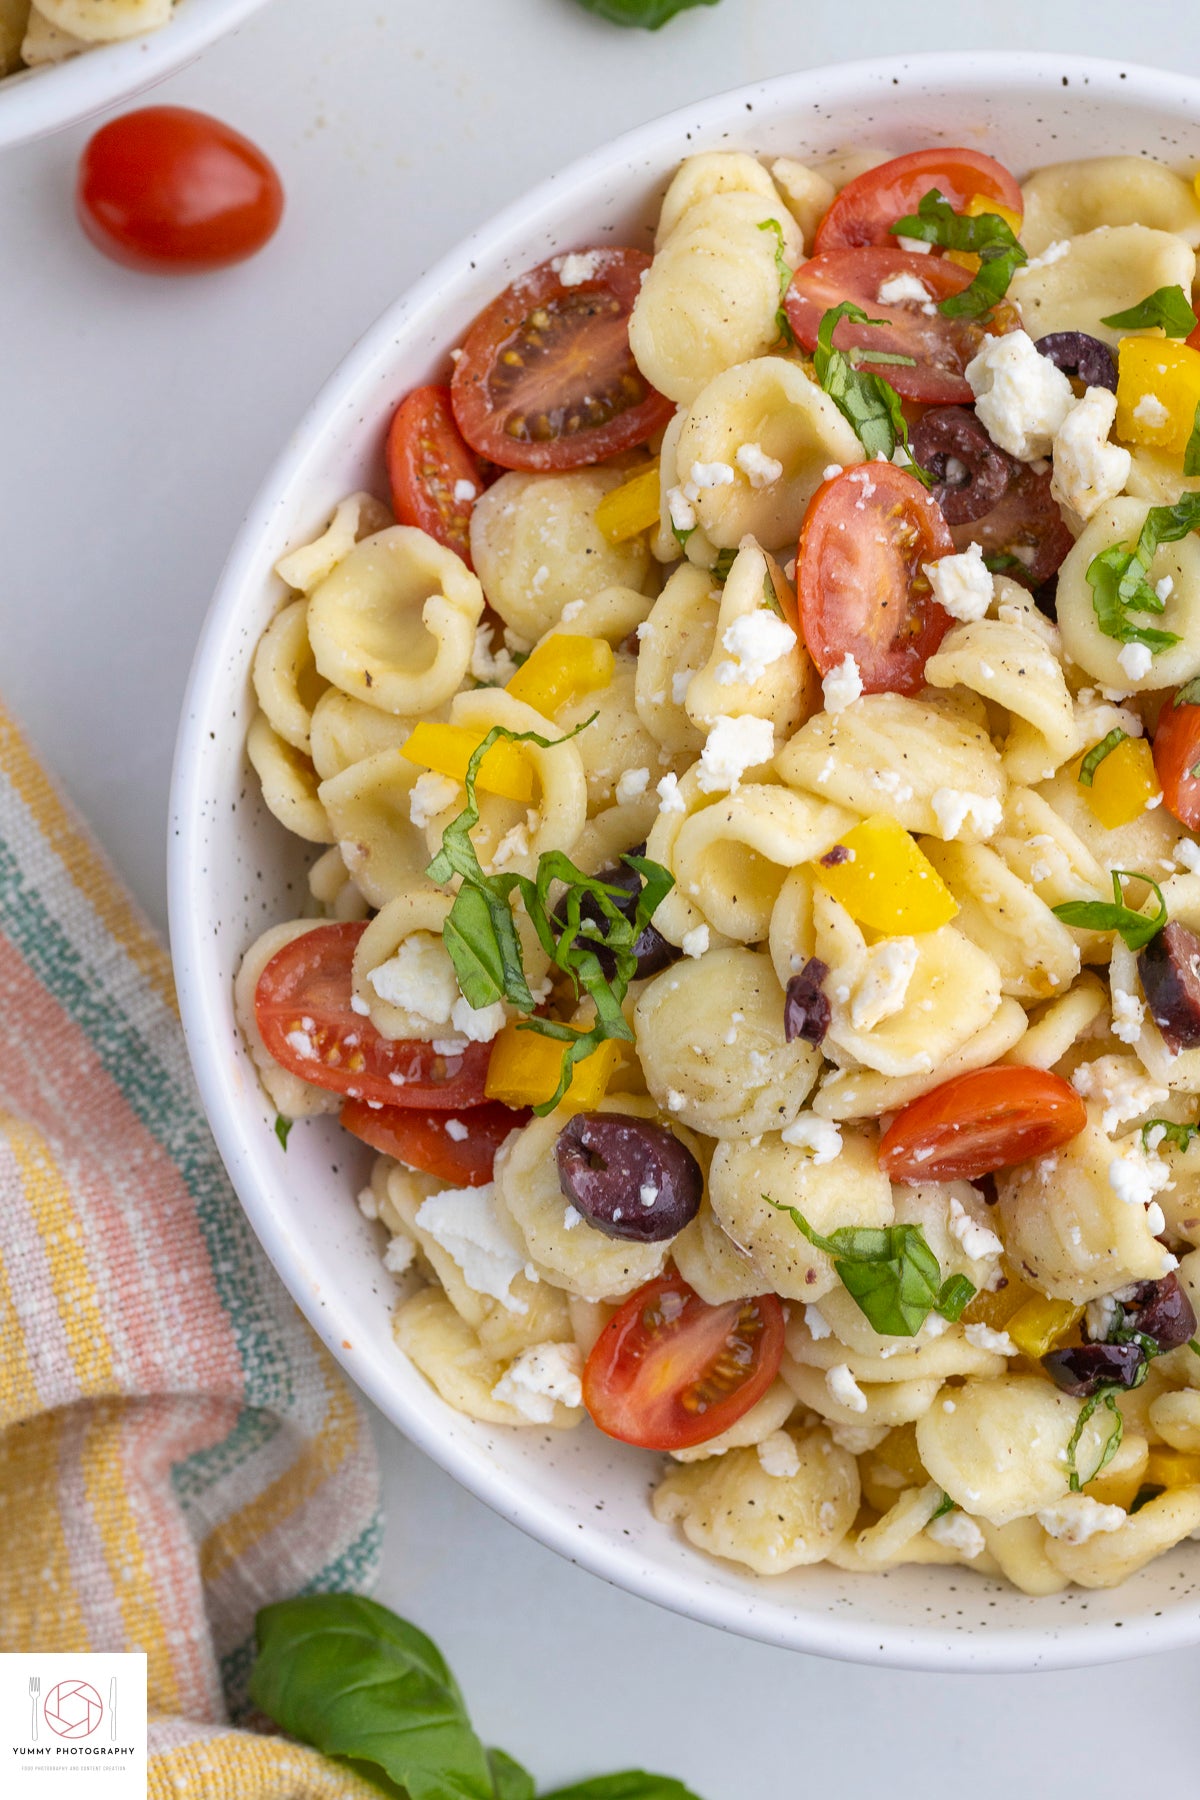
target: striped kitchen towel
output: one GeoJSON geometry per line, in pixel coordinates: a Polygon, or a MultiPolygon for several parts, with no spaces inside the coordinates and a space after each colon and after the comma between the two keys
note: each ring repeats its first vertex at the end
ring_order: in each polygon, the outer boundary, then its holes
{"type": "Polygon", "coordinates": [[[0,1651],[143,1650],[148,1656],[152,1796],[288,1800],[376,1791],[304,1748],[234,1728],[245,1712],[255,1613],[261,1605],[295,1593],[361,1588],[372,1580],[380,1550],[377,1475],[366,1420],[331,1360],[293,1307],[249,1229],[225,1176],[192,1086],[166,954],[0,708],[0,1520],[10,1553],[0,1560],[0,1651]]]}

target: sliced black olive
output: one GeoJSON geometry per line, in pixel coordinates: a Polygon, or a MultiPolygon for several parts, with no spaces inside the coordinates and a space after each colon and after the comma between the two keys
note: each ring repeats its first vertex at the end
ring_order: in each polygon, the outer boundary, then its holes
{"type": "Polygon", "coordinates": [[[1087,387],[1103,387],[1115,393],[1117,389],[1117,366],[1111,350],[1107,344],[1083,332],[1069,330],[1047,334],[1036,341],[1036,349],[1070,378],[1077,379],[1087,387]]]}
{"type": "Polygon", "coordinates": [[[1008,486],[993,509],[975,521],[950,527],[956,550],[963,551],[977,541],[995,572],[1018,581],[1036,591],[1056,573],[1075,543],[1051,490],[1052,472],[1048,466],[1039,471],[1031,464],[1018,463],[1008,486]]]}
{"type": "Polygon", "coordinates": [[[644,1243],[661,1242],[673,1238],[698,1214],[703,1192],[703,1173],[695,1157],[669,1129],[649,1121],[614,1111],[576,1114],[558,1135],[555,1152],[561,1190],[590,1224],[609,1237],[644,1243]]]}
{"type": "MultiPolygon", "coordinates": [[[[635,941],[634,952],[637,959],[636,979],[643,979],[659,972],[681,957],[682,952],[665,939],[651,922],[635,941]]],[[[627,919],[632,920],[643,885],[640,874],[624,864],[599,871],[595,879],[624,891],[622,895],[613,902],[627,919]]],[[[580,909],[581,922],[591,922],[605,935],[610,925],[595,898],[589,894],[584,897],[580,909]]],[[[615,971],[615,957],[601,945],[595,945],[597,958],[607,978],[611,979],[615,971]]],[[[564,896],[555,910],[555,918],[565,923],[568,897],[564,896]]]]}
{"type": "Polygon", "coordinates": [[[1138,954],[1138,970],[1142,986],[1152,1017],[1169,1049],[1175,1053],[1200,1046],[1200,937],[1181,923],[1173,920],[1138,954]]]}
{"type": "Polygon", "coordinates": [[[912,429],[912,452],[918,463],[936,478],[932,491],[949,525],[966,524],[989,513],[1001,499],[1019,465],[994,443],[972,410],[959,406],[945,406],[929,409],[912,429]]]}
{"type": "Polygon", "coordinates": [[[823,1042],[831,1020],[831,1007],[821,985],[830,973],[829,965],[818,958],[811,958],[799,973],[789,980],[785,991],[784,1024],[786,1042],[801,1039],[818,1047],[823,1042]]]}
{"type": "Polygon", "coordinates": [[[1104,1386],[1134,1387],[1146,1358],[1143,1349],[1135,1344],[1092,1343],[1069,1347],[1051,1352],[1041,1358],[1042,1364],[1060,1389],[1075,1397],[1089,1398],[1104,1386]]]}
{"type": "Polygon", "coordinates": [[[1187,1293],[1176,1274],[1172,1273],[1160,1280],[1139,1283],[1132,1299],[1123,1303],[1125,1328],[1139,1333],[1153,1340],[1162,1354],[1189,1343],[1196,1335],[1197,1325],[1196,1314],[1187,1293]]]}

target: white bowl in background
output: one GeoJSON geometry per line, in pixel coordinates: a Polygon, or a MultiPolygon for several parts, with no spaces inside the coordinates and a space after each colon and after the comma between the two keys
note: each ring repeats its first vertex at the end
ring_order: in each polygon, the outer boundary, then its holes
{"type": "Polygon", "coordinates": [[[26,70],[0,80],[0,149],[53,133],[134,96],[198,57],[209,45],[244,22],[267,0],[178,0],[173,18],[159,30],[122,42],[98,46],[58,64],[26,70]]]}
{"type": "Polygon", "coordinates": [[[558,251],[606,241],[647,244],[659,196],[682,156],[732,146],[804,158],[862,145],[902,151],[933,143],[979,145],[1020,173],[1063,157],[1142,151],[1176,164],[1200,162],[1200,83],[1175,74],[1074,57],[938,54],[804,71],[708,100],[629,133],[551,178],[453,251],[397,302],[349,355],[295,431],[249,512],[225,570],[200,641],[185,702],[174,770],[170,853],[171,937],[183,1017],[196,1075],[218,1145],[251,1223],[292,1294],[338,1360],[392,1423],[472,1492],[548,1546],[624,1588],[702,1621],[786,1647],[852,1660],[929,1669],[1018,1671],[1090,1664],[1200,1643],[1200,1549],[1184,1544],[1119,1589],[1034,1599],[959,1567],[914,1567],[862,1578],[822,1566],[768,1579],[708,1558],[651,1517],[647,1490],[658,1459],[609,1441],[588,1425],[565,1434],[478,1425],[450,1410],[394,1347],[389,1322],[394,1286],[381,1261],[378,1229],[361,1218],[353,1200],[370,1157],[329,1118],[296,1124],[285,1155],[234,1020],[231,989],[241,954],[264,927],[299,913],[314,849],[288,836],[264,810],[244,754],[253,648],[283,594],[271,566],[284,551],[315,536],[339,499],[362,486],[385,494],[381,448],[391,410],[407,390],[444,372],[447,353],[479,310],[518,273],[558,251]]]}

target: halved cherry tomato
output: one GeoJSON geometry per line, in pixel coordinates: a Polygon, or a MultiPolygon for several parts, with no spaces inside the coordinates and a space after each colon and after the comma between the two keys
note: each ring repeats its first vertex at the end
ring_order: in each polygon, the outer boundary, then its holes
{"type": "Polygon", "coordinates": [[[225,267],[257,253],[273,235],[283,214],[284,192],[275,169],[255,144],[228,125],[204,113],[178,106],[154,106],[131,112],[100,127],[86,146],[78,168],[76,210],[86,236],[105,254],[128,267],[159,273],[189,273],[225,267]]]}
{"type": "Polygon", "coordinates": [[[1192,830],[1200,829],[1200,779],[1194,772],[1200,764],[1200,704],[1176,704],[1173,696],[1167,700],[1160,711],[1153,739],[1154,764],[1167,808],[1180,823],[1192,830]]]}
{"type": "Polygon", "coordinates": [[[510,1132],[528,1122],[530,1111],[519,1112],[494,1102],[469,1108],[462,1120],[442,1110],[424,1112],[393,1105],[374,1107],[362,1100],[348,1099],[341,1110],[340,1123],[349,1131],[380,1152],[458,1187],[482,1186],[493,1179],[495,1154],[510,1132]]]}
{"type": "Polygon", "coordinates": [[[386,460],[394,514],[399,523],[419,528],[456,553],[470,566],[469,524],[474,502],[486,484],[481,464],[462,437],[453,414],[449,387],[428,386],[414,390],[401,402],[392,419],[386,442],[386,460]]]}
{"type": "Polygon", "coordinates": [[[603,1330],[587,1361],[583,1378],[583,1400],[595,1424],[609,1436],[640,1447],[669,1451],[693,1446],[721,1434],[743,1416],[765,1393],[777,1375],[784,1348],[784,1317],[780,1300],[772,1294],[715,1306],[705,1303],[673,1269],[631,1295],[603,1330]]]}
{"type": "Polygon", "coordinates": [[[907,1182],[969,1180],[1047,1153],[1074,1138],[1088,1123],[1084,1102],[1070,1084],[1052,1072],[1030,1067],[991,1067],[959,1075],[901,1109],[882,1139],[879,1155],[880,1167],[893,1179],[907,1182]]]}
{"type": "Polygon", "coordinates": [[[634,248],[608,248],[581,253],[591,272],[580,282],[565,287],[560,277],[563,259],[557,257],[534,268],[504,291],[470,327],[451,382],[454,413],[465,440],[481,455],[509,470],[563,470],[592,464],[643,443],[670,420],[674,406],[649,385],[636,366],[628,342],[628,320],[650,257],[634,248]]]}
{"type": "Polygon", "coordinates": [[[814,257],[797,269],[785,300],[787,316],[798,341],[811,351],[815,346],[824,313],[845,299],[855,302],[872,318],[889,321],[880,327],[840,319],[832,341],[839,350],[866,349],[880,353],[892,352],[915,359],[913,364],[871,364],[904,398],[935,405],[973,403],[973,392],[963,373],[986,335],[1000,335],[1018,326],[1020,317],[1007,302],[999,302],[986,325],[977,320],[948,318],[937,310],[937,302],[968,287],[972,278],[966,270],[941,258],[910,253],[886,244],[873,248],[837,250],[814,257]],[[929,296],[927,301],[880,302],[880,286],[898,276],[916,276],[929,296]]]}
{"type": "Polygon", "coordinates": [[[459,1056],[439,1053],[430,1041],[384,1039],[367,1017],[356,1014],[350,1004],[353,957],[365,924],[353,922],[321,925],[286,944],[266,965],[255,989],[255,1017],[266,1049],[286,1070],[317,1086],[364,1101],[373,1100],[397,1107],[452,1111],[482,1104],[491,1045],[470,1042],[459,1056]]]}
{"type": "Polygon", "coordinates": [[[956,550],[963,550],[976,541],[989,558],[1013,558],[1010,566],[998,566],[996,571],[1035,589],[1054,576],[1075,542],[1051,491],[1052,471],[1048,468],[1039,473],[1029,464],[1020,464],[999,503],[981,518],[950,528],[956,550]]]}
{"type": "Polygon", "coordinates": [[[807,649],[822,676],[851,654],[856,661],[865,692],[917,693],[923,683],[925,664],[951,626],[950,617],[933,598],[923,565],[953,551],[951,535],[936,501],[911,474],[883,461],[849,468],[821,485],[806,510],[797,557],[797,589],[802,630],[807,649]]]}
{"type": "Polygon", "coordinates": [[[856,177],[838,193],[817,230],[813,245],[814,253],[893,241],[889,228],[900,218],[914,214],[922,197],[936,187],[956,211],[961,211],[975,194],[997,201],[1019,216],[1023,215],[1023,197],[1015,178],[996,160],[971,149],[937,147],[902,155],[856,177]]]}

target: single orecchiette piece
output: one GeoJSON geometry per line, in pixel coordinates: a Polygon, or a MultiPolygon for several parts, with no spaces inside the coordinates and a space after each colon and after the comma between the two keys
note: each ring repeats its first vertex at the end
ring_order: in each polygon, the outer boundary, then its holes
{"type": "Polygon", "coordinates": [[[989,837],[997,824],[1006,786],[1000,758],[983,728],[926,702],[890,693],[865,695],[840,714],[819,713],[809,720],[777,755],[776,768],[784,781],[865,815],[886,811],[910,831],[974,841],[989,837]],[[977,803],[951,832],[933,801],[940,791],[969,797],[977,803]]]}
{"type": "Polygon", "coordinates": [[[1101,685],[1131,693],[1155,690],[1184,683],[1200,671],[1200,540],[1193,535],[1161,546],[1151,564],[1148,579],[1155,586],[1170,577],[1163,615],[1155,620],[1156,627],[1178,635],[1179,642],[1153,653],[1147,673],[1131,676],[1120,660],[1124,645],[1100,631],[1086,570],[1095,556],[1115,547],[1133,547],[1150,509],[1145,501],[1121,496],[1099,507],[1058,571],[1057,613],[1067,655],[1101,685]]]}
{"type": "Polygon", "coordinates": [[[645,727],[668,754],[700,754],[706,733],[691,720],[684,703],[692,680],[710,661],[716,640],[722,590],[709,572],[684,564],[672,574],[638,633],[639,643],[635,689],[637,711],[645,727]]]}
{"type": "Polygon", "coordinates": [[[817,229],[834,198],[837,191],[832,180],[824,173],[794,159],[783,157],[771,163],[770,173],[802,234],[805,247],[810,249],[817,229]]]}
{"type": "Polygon", "coordinates": [[[1067,1579],[1085,1588],[1109,1588],[1124,1582],[1164,1552],[1200,1531],[1200,1484],[1170,1489],[1149,1500],[1115,1532],[1099,1534],[1079,1543],[1047,1538],[1046,1556],[1067,1579]]]}
{"type": "Polygon", "coordinates": [[[494,1394],[505,1373],[505,1362],[484,1348],[472,1327],[460,1316],[443,1293],[431,1287],[398,1304],[392,1323],[396,1343],[451,1408],[484,1423],[568,1430],[583,1421],[583,1407],[569,1408],[556,1401],[551,1418],[534,1421],[494,1394]]]}
{"type": "MultiPolygon", "coordinates": [[[[1012,788],[1006,798],[1004,820],[991,845],[1011,869],[1051,908],[1069,900],[1111,898],[1111,881],[1087,845],[1058,814],[1042,795],[1031,789],[1012,788]]],[[[1085,953],[1098,944],[1100,955],[1107,954],[1108,940],[1094,933],[1074,933],[1085,953]]]]}
{"type": "Polygon", "coordinates": [[[819,705],[820,682],[802,639],[779,615],[766,557],[758,545],[747,541],[735,557],[722,593],[715,637],[707,660],[687,683],[684,702],[687,714],[699,730],[706,733],[719,716],[751,716],[769,718],[781,736],[789,735],[819,705]]]}
{"type": "Polygon", "coordinates": [[[308,877],[309,891],[328,917],[341,922],[351,922],[364,919],[369,911],[368,903],[353,880],[338,846],[334,845],[320,856],[310,869],[308,877]]]}
{"type": "Polygon", "coordinates": [[[1025,1517],[998,1527],[984,1520],[981,1524],[987,1549],[1004,1576],[1024,1594],[1043,1596],[1061,1592],[1068,1584],[1067,1578],[1051,1563],[1046,1553],[1046,1535],[1034,1517],[1025,1517]]]}
{"type": "Polygon", "coordinates": [[[369,493],[359,491],[340,502],[325,530],[314,540],[287,553],[275,564],[276,572],[292,589],[307,594],[323,581],[361,538],[376,534],[394,523],[390,510],[369,493]]]}
{"type": "Polygon", "coordinates": [[[1177,285],[1190,292],[1195,272],[1195,252],[1173,234],[1135,225],[1100,229],[1065,239],[1066,251],[1016,271],[1009,293],[1019,304],[1025,328],[1034,339],[1062,331],[1081,331],[1115,346],[1121,336],[1118,329],[1102,323],[1105,318],[1129,308],[1159,287],[1177,285]]]}
{"type": "Polygon", "coordinates": [[[1003,1059],[1007,1063],[1052,1070],[1108,1006],[1108,995],[1103,983],[1093,974],[1085,973],[1061,998],[1052,1002],[1030,1019],[1029,1029],[1003,1059]]]}
{"type": "Polygon", "coordinates": [[[710,1305],[719,1305],[734,1299],[752,1298],[763,1291],[763,1275],[751,1258],[725,1232],[706,1199],[697,1215],[672,1243],[672,1258],[683,1279],[710,1305]]]}
{"type": "MultiPolygon", "coordinates": [[[[699,787],[699,765],[693,765],[673,786],[663,803],[649,833],[646,854],[649,859],[669,868],[674,867],[675,847],[684,822],[710,805],[719,803],[721,796],[706,792],[699,787]]],[[[672,944],[682,946],[684,935],[708,923],[693,901],[677,883],[659,906],[654,918],[655,928],[672,944]]]]}
{"type": "Polygon", "coordinates": [[[1185,476],[1179,458],[1159,449],[1148,446],[1131,445],[1131,470],[1125,486],[1125,493],[1155,505],[1174,505],[1184,493],[1200,490],[1200,475],[1185,476]]]}
{"type": "Polygon", "coordinates": [[[436,972],[427,965],[434,960],[447,997],[451,1002],[457,995],[457,978],[440,936],[453,898],[415,871],[404,880],[398,892],[380,909],[359,940],[354,957],[352,991],[356,1011],[365,1009],[377,1031],[391,1039],[420,1039],[426,1041],[454,1036],[449,1020],[449,1007],[438,1022],[383,996],[379,989],[392,990],[381,974],[408,940],[415,937],[427,953],[421,974],[426,980],[436,972]]]}
{"type": "Polygon", "coordinates": [[[1079,749],[1072,703],[1060,662],[1034,631],[1016,622],[984,619],[953,627],[926,666],[926,681],[935,688],[967,687],[1010,712],[1014,728],[1007,742],[1004,761],[1012,779],[1026,783],[1046,778],[1079,749]],[[1021,734],[1016,728],[1023,723],[1033,729],[1021,734]]]}
{"type": "Polygon", "coordinates": [[[307,633],[307,605],[302,599],[282,608],[260,639],[253,663],[253,683],[259,705],[277,735],[307,756],[311,753],[311,729],[313,709],[327,685],[317,673],[307,633]]]}
{"type": "Polygon", "coordinates": [[[789,1299],[814,1301],[838,1283],[829,1256],[815,1248],[788,1215],[771,1206],[763,1196],[798,1209],[818,1233],[827,1235],[844,1226],[880,1226],[893,1222],[893,1202],[890,1184],[878,1166],[875,1135],[845,1134],[841,1152],[831,1161],[817,1164],[805,1150],[788,1145],[776,1134],[769,1134],[757,1146],[753,1140],[727,1138],[718,1145],[710,1170],[709,1191],[713,1214],[730,1238],[751,1257],[763,1277],[764,1286],[789,1299]]]}
{"type": "Polygon", "coordinates": [[[781,281],[777,258],[780,235],[787,264],[793,269],[801,256],[801,239],[788,211],[775,199],[742,191],[717,193],[690,206],[648,270],[629,320],[629,343],[639,368],[656,389],[674,401],[689,404],[718,372],[766,352],[780,338],[777,317],[781,301],[781,281]]]}
{"type": "Polygon", "coordinates": [[[1019,1001],[1004,996],[988,1024],[954,1053],[931,1070],[895,1077],[864,1068],[842,1069],[826,1076],[811,1104],[817,1115],[836,1121],[874,1117],[899,1109],[924,1093],[962,1073],[992,1065],[1012,1050],[1027,1030],[1027,1017],[1019,1001]]]}
{"type": "Polygon", "coordinates": [[[642,723],[635,701],[638,659],[625,652],[617,653],[612,680],[601,690],[589,692],[561,707],[555,715],[555,736],[592,720],[577,743],[586,777],[589,809],[594,813],[612,804],[622,777],[644,769],[647,777],[642,792],[651,792],[669,763],[660,753],[660,745],[642,723]]]}
{"type": "MultiPolygon", "coordinates": [[[[1005,1358],[970,1341],[960,1327],[950,1327],[938,1336],[925,1330],[919,1337],[898,1340],[876,1339],[877,1349],[855,1349],[830,1333],[828,1320],[824,1337],[814,1337],[806,1307],[804,1318],[795,1310],[787,1326],[787,1349],[795,1364],[821,1370],[832,1377],[828,1384],[832,1398],[848,1401],[855,1416],[865,1423],[866,1409],[856,1404],[849,1384],[838,1380],[838,1373],[847,1370],[855,1382],[869,1387],[971,1376],[993,1376],[1004,1372],[1005,1358]]],[[[847,1296],[839,1311],[835,1303],[833,1309],[841,1320],[855,1303],[847,1296]]],[[[827,1295],[816,1309],[823,1320],[834,1296],[827,1295]]]]}
{"type": "Polygon", "coordinates": [[[534,642],[559,623],[565,606],[614,586],[642,589],[650,564],[649,552],[641,536],[613,546],[600,530],[594,517],[601,498],[629,477],[613,467],[597,467],[550,475],[506,473],[479,497],[472,510],[470,533],[472,559],[489,602],[514,631],[534,642]]]}
{"type": "Polygon", "coordinates": [[[158,29],[170,21],[173,0],[100,0],[38,0],[38,9],[49,25],[78,39],[86,46],[124,40],[158,29]]]}
{"type": "Polygon", "coordinates": [[[560,633],[604,639],[616,650],[648,616],[655,598],[635,588],[618,584],[606,587],[570,602],[564,607],[562,616],[547,628],[539,642],[560,633]]]}
{"type": "Polygon", "coordinates": [[[671,863],[678,883],[709,923],[726,937],[747,944],[766,940],[775,906],[789,871],[826,853],[855,821],[854,814],[812,796],[781,787],[749,784],[681,822],[671,863]]]}
{"type": "Polygon", "coordinates": [[[679,1523],[688,1541],[711,1554],[739,1562],[766,1576],[823,1560],[848,1531],[857,1512],[860,1488],[856,1459],[838,1447],[823,1429],[790,1433],[799,1467],[793,1476],[768,1475],[755,1448],[735,1449],[721,1457],[670,1471],[655,1492],[652,1505],[659,1521],[679,1523]]]}
{"type": "Polygon", "coordinates": [[[288,1120],[340,1111],[342,1096],[305,1082],[282,1067],[267,1051],[256,1022],[254,1001],[259,979],[274,955],[295,939],[320,926],[324,921],[315,919],[287,922],[271,927],[252,944],[242,959],[234,985],[235,1016],[264,1090],[279,1114],[288,1120]]]}
{"type": "Polygon", "coordinates": [[[780,1373],[801,1404],[847,1432],[877,1433],[876,1443],[889,1429],[914,1422],[925,1414],[942,1384],[942,1376],[880,1384],[858,1383],[858,1398],[853,1408],[836,1397],[826,1378],[826,1369],[807,1366],[785,1355],[780,1373]]]}
{"type": "Polygon", "coordinates": [[[1192,1389],[1162,1394],[1152,1401],[1149,1410],[1150,1421],[1156,1431],[1169,1446],[1186,1454],[1200,1454],[1200,1392],[1192,1389]]]}
{"type": "Polygon", "coordinates": [[[395,526],[357,544],[313,591],[308,604],[309,635],[319,673],[344,692],[394,714],[423,714],[445,702],[458,688],[467,674],[484,599],[479,582],[458,556],[415,527],[395,526]]]}
{"type": "MultiPolygon", "coordinates": [[[[1122,155],[1056,163],[1037,170],[1023,185],[1025,212],[1020,237],[1031,257],[1039,257],[1051,244],[1102,227],[1142,226],[1177,235],[1193,246],[1200,244],[1200,207],[1190,184],[1161,163],[1144,156],[1122,155]]],[[[1147,282],[1141,293],[1150,292],[1157,283],[1147,282]]]]}
{"type": "Polygon", "coordinates": [[[1023,879],[1014,874],[992,847],[924,840],[921,847],[960,905],[955,927],[992,959],[999,970],[1002,992],[1023,1000],[1037,1000],[1064,993],[1080,969],[1080,953],[1070,932],[1023,879]]]}
{"type": "MultiPolygon", "coordinates": [[[[411,734],[416,719],[386,713],[329,686],[314,706],[311,723],[311,756],[319,780],[325,781],[339,775],[354,764],[385,750],[401,748],[411,734]]],[[[436,720],[444,716],[444,708],[434,708],[426,717],[436,720]]]]}
{"type": "Polygon", "coordinates": [[[781,987],[785,989],[790,979],[801,971],[815,953],[814,900],[814,881],[809,869],[801,867],[792,870],[785,879],[772,910],[769,926],[769,952],[781,987]]]}
{"type": "Polygon", "coordinates": [[[685,158],[672,179],[663,198],[655,239],[655,250],[659,250],[677,228],[691,208],[717,194],[737,192],[761,195],[777,211],[780,196],[772,177],[754,155],[739,151],[717,151],[703,153],[685,158]]]}
{"type": "Polygon", "coordinates": [[[797,1114],[812,1087],[820,1065],[820,1053],[804,1041],[786,1042],[784,1031],[784,998],[768,956],[740,947],[717,949],[666,969],[646,985],[637,1002],[634,1019],[638,1053],[649,1089],[663,1110],[694,1129],[718,1137],[749,1138],[787,1123],[797,1114]]]}
{"type": "Polygon", "coordinates": [[[246,754],[260,780],[264,803],[277,820],[294,834],[310,842],[324,844],[334,842],[334,834],[318,797],[316,774],[309,759],[275,732],[261,711],[254,718],[247,734],[246,754]]]}
{"type": "Polygon", "coordinates": [[[675,454],[678,482],[696,487],[695,514],[710,542],[719,548],[735,548],[747,534],[769,549],[794,548],[807,506],[831,463],[846,465],[862,462],[863,450],[857,435],[829,397],[798,364],[778,356],[763,356],[720,371],[693,399],[677,440],[675,454]],[[718,485],[706,485],[714,472],[727,472],[718,485]]]}
{"type": "Polygon", "coordinates": [[[410,880],[421,875],[430,860],[425,835],[410,822],[411,791],[422,772],[396,749],[387,749],[354,764],[319,786],[318,795],[347,868],[371,906],[382,907],[410,880]]]}

